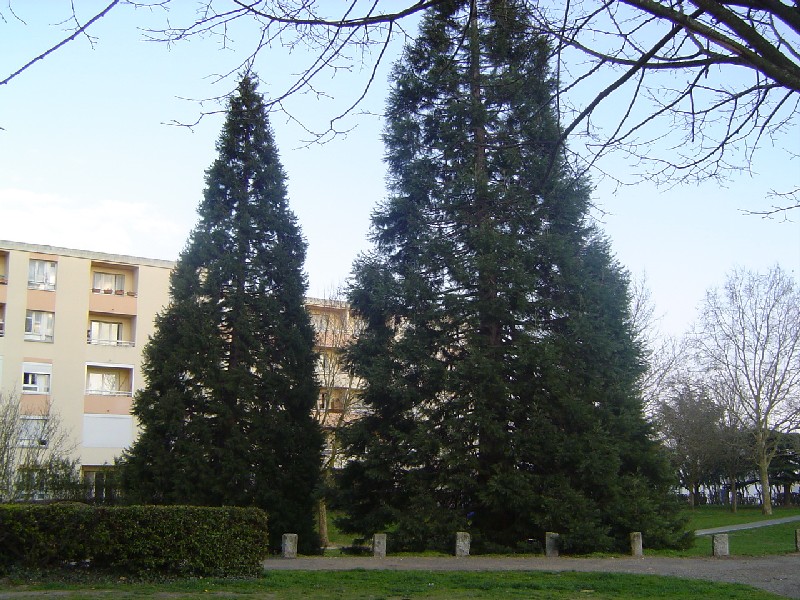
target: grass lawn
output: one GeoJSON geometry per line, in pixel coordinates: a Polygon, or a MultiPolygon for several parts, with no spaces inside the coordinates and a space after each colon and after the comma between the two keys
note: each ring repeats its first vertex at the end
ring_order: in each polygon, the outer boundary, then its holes
{"type": "MultiPolygon", "coordinates": [[[[800,528],[800,521],[786,524],[747,530],[729,532],[729,551],[732,556],[760,556],[791,553],[795,552],[795,530],[800,528]]],[[[712,556],[712,536],[697,536],[693,546],[686,550],[677,551],[667,550],[649,550],[645,548],[645,556],[654,556],[695,557],[712,556]]]]}
{"type": "MultiPolygon", "coordinates": [[[[730,555],[761,556],[765,555],[790,553],[795,552],[795,530],[800,528],[800,521],[770,526],[748,530],[728,532],[730,555]]],[[[689,519],[688,528],[694,530],[718,527],[800,515],[800,507],[776,508],[770,516],[762,515],[759,507],[740,508],[735,514],[725,507],[705,506],[687,511],[689,519]]],[[[687,557],[708,556],[712,555],[712,539],[710,535],[697,537],[692,548],[682,551],[663,551],[645,550],[645,555],[656,556],[683,556],[687,557]]]]}
{"type": "Polygon", "coordinates": [[[778,518],[800,515],[800,507],[779,507],[773,508],[773,514],[768,516],[761,513],[760,507],[740,507],[736,513],[732,513],[729,508],[720,506],[704,506],[693,509],[686,510],[689,520],[688,527],[694,530],[711,528],[778,518]]]}
{"type": "Polygon", "coordinates": [[[171,600],[219,598],[279,599],[368,599],[397,600],[409,598],[446,599],[454,598],[475,599],[506,598],[562,600],[580,598],[603,599],[719,599],[764,600],[781,598],[779,596],[738,584],[724,584],[653,576],[599,573],[481,572],[440,572],[354,571],[332,572],[283,571],[267,573],[262,579],[241,581],[215,580],[191,580],[171,583],[153,584],[98,582],[92,585],[42,584],[14,585],[0,584],[0,597],[13,599],[18,592],[21,599],[35,597],[37,593],[57,592],[58,600],[95,600],[103,598],[165,598],[171,600]]]}

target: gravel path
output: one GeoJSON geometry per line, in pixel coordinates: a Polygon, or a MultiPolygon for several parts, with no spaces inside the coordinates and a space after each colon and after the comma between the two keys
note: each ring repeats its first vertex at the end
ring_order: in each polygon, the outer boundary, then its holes
{"type": "Polygon", "coordinates": [[[363,569],[367,570],[492,571],[520,570],[545,571],[611,572],[660,575],[725,582],[743,583],[791,598],[800,598],[800,554],[760,557],[696,558],[668,558],[656,557],[634,558],[603,558],[487,557],[478,556],[461,558],[439,557],[389,557],[382,559],[367,557],[342,557],[330,558],[314,557],[291,559],[276,558],[265,561],[264,565],[266,570],[342,570],[363,569]]]}

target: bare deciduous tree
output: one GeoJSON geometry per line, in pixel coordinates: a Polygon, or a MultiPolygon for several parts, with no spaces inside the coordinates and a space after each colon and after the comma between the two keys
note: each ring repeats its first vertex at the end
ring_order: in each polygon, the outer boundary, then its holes
{"type": "Polygon", "coordinates": [[[634,338],[641,345],[647,365],[638,382],[645,413],[651,420],[659,411],[661,406],[674,394],[676,382],[686,380],[681,371],[685,368],[685,340],[679,340],[671,336],[664,336],[658,329],[659,318],[655,312],[655,304],[647,284],[646,274],[633,278],[629,287],[631,319],[634,338]]]}
{"type": "MultiPolygon", "coordinates": [[[[564,137],[571,135],[578,168],[590,168],[609,151],[622,151],[638,166],[640,176],[667,183],[724,177],[734,170],[748,169],[757,150],[783,139],[793,139],[800,100],[800,11],[792,0],[665,0],[582,0],[566,3],[547,1],[521,0],[534,7],[534,27],[551,36],[558,87],[557,92],[565,124],[564,137]]],[[[392,42],[409,37],[414,15],[450,0],[407,0],[391,3],[363,0],[335,3],[312,0],[202,0],[191,17],[175,13],[173,0],[115,0],[79,20],[74,4],[63,22],[72,24],[67,34],[0,81],[3,85],[68,42],[82,36],[88,39],[90,27],[107,13],[125,6],[164,12],[165,24],[144,26],[147,39],[173,44],[211,37],[223,48],[240,50],[222,78],[249,67],[274,48],[305,49],[309,58],[292,82],[269,98],[270,106],[302,122],[302,115],[292,115],[286,99],[300,92],[326,97],[325,79],[343,72],[361,71],[365,76],[343,109],[339,108],[323,131],[312,131],[320,140],[347,129],[341,121],[363,101],[392,42]]],[[[798,207],[798,190],[774,190],[775,206],[769,213],[798,207]]],[[[10,4],[0,18],[15,18],[10,4]]],[[[498,10],[507,0],[492,0],[498,10]]]]}
{"type": "Polygon", "coordinates": [[[59,496],[75,489],[78,479],[77,462],[72,456],[75,445],[69,434],[63,427],[58,415],[52,411],[45,413],[26,414],[21,411],[18,395],[7,392],[0,392],[0,502],[41,499],[59,496]]]}
{"type": "Polygon", "coordinates": [[[739,429],[750,432],[753,438],[753,450],[763,494],[763,513],[772,513],[768,468],[778,448],[779,434],[797,431],[800,426],[800,292],[791,277],[777,266],[764,275],[738,269],[732,272],[721,290],[714,289],[707,293],[698,325],[692,337],[699,363],[704,368],[713,392],[734,420],[739,429]]]}

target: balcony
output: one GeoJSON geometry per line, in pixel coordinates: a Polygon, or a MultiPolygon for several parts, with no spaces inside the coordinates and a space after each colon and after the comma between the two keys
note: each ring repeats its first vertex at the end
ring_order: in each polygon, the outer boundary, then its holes
{"type": "Polygon", "coordinates": [[[136,288],[138,277],[138,269],[130,266],[93,261],[91,267],[91,282],[89,307],[91,312],[119,315],[135,315],[137,308],[137,295],[136,288]]]}
{"type": "Polygon", "coordinates": [[[87,344],[97,346],[126,347],[134,347],[135,319],[119,315],[109,316],[111,315],[100,313],[90,313],[87,331],[87,344]]]}
{"type": "Polygon", "coordinates": [[[8,253],[6,252],[0,251],[0,286],[6,286],[8,283],[8,253]]]}
{"type": "Polygon", "coordinates": [[[132,368],[127,366],[123,367],[117,367],[102,365],[87,365],[86,384],[84,400],[84,412],[99,414],[129,414],[131,408],[133,391],[132,384],[132,368]]]}

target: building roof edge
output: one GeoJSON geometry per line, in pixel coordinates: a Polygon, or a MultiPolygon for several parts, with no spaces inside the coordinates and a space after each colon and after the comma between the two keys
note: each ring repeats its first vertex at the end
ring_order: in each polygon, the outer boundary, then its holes
{"type": "Polygon", "coordinates": [[[101,252],[68,248],[55,246],[0,240],[0,250],[12,250],[32,252],[44,254],[50,254],[110,262],[114,263],[133,264],[171,269],[175,267],[175,261],[101,252]]]}

